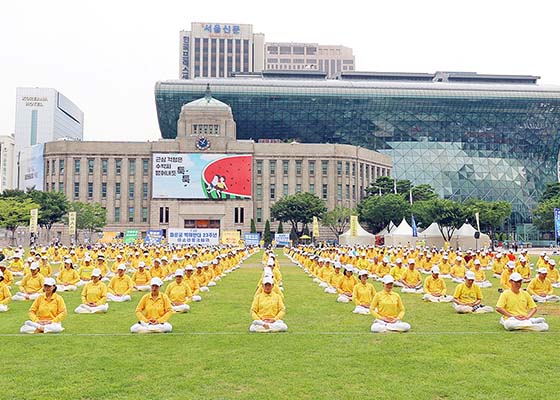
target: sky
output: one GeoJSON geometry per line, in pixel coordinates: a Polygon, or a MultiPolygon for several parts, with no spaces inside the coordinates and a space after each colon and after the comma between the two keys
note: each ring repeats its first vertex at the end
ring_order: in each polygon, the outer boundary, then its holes
{"type": "Polygon", "coordinates": [[[156,140],[160,138],[154,99],[154,85],[157,80],[177,79],[179,71],[179,30],[190,30],[191,22],[244,23],[253,25],[253,32],[264,32],[266,41],[317,42],[321,44],[344,45],[353,48],[357,70],[413,72],[462,71],[497,74],[527,74],[541,76],[541,84],[560,84],[559,28],[560,2],[537,0],[530,1],[472,0],[467,2],[439,1],[377,0],[345,2],[287,0],[277,1],[211,0],[205,1],[53,0],[4,0],[0,12],[0,135],[14,133],[16,87],[54,87],[70,99],[84,111],[84,140],[124,140],[137,141],[156,140]]]}

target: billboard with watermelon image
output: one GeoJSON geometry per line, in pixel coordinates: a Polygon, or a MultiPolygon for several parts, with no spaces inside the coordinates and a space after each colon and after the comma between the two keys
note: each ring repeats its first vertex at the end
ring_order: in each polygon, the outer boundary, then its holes
{"type": "Polygon", "coordinates": [[[194,199],[250,199],[252,191],[252,155],[234,155],[203,153],[153,153],[152,180],[153,198],[194,199]]]}

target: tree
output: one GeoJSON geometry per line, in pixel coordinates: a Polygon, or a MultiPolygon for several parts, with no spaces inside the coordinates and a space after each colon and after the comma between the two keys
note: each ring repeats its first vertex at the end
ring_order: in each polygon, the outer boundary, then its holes
{"type": "Polygon", "coordinates": [[[250,233],[255,233],[257,232],[255,223],[254,219],[251,219],[251,224],[250,233]]]}
{"type": "Polygon", "coordinates": [[[21,190],[17,189],[5,189],[0,196],[2,198],[17,198],[21,199],[28,198],[28,194],[21,190]]]}
{"type": "Polygon", "coordinates": [[[377,232],[388,226],[390,221],[397,223],[410,214],[410,207],[409,202],[405,200],[403,196],[398,194],[389,194],[381,196],[372,196],[364,200],[358,207],[358,212],[361,220],[365,221],[373,231],[377,232]]]}
{"type": "Polygon", "coordinates": [[[106,223],[106,210],[102,207],[100,203],[94,203],[72,202],[69,207],[69,212],[76,211],[76,228],[79,229],[88,231],[90,235],[94,232],[100,231],[102,227],[104,227],[106,223]]]}
{"type": "Polygon", "coordinates": [[[350,220],[350,216],[356,212],[355,210],[341,206],[334,207],[334,209],[323,214],[321,221],[322,225],[327,226],[336,236],[338,241],[340,235],[346,231],[349,226],[350,220]]]}
{"type": "Polygon", "coordinates": [[[273,218],[283,222],[289,222],[298,235],[298,237],[302,235],[305,228],[312,220],[313,216],[320,218],[326,211],[326,207],[324,201],[320,199],[314,194],[305,192],[301,192],[283,198],[276,202],[271,208],[271,214],[273,218]]]}
{"type": "Polygon", "coordinates": [[[54,223],[62,222],[64,217],[68,213],[69,203],[65,196],[62,192],[46,192],[34,190],[29,190],[28,194],[33,201],[40,206],[40,216],[37,223],[42,227],[47,229],[47,241],[50,241],[50,231],[54,223]]]}
{"type": "Polygon", "coordinates": [[[541,202],[555,198],[560,197],[560,182],[551,182],[553,183],[548,183],[547,182],[546,187],[541,199],[541,202]]]}
{"type": "Polygon", "coordinates": [[[550,232],[555,230],[554,221],[554,208],[560,208],[560,197],[555,197],[547,200],[541,201],[533,211],[533,221],[539,230],[544,231],[550,232]]]}
{"type": "MultiPolygon", "coordinates": [[[[34,203],[30,198],[25,198],[8,197],[4,198],[0,198],[0,226],[4,227],[11,232],[11,243],[15,245],[15,232],[19,226],[28,225],[30,220],[30,210],[32,209],[39,208],[38,204],[34,203]]],[[[41,213],[39,211],[39,219],[41,213]]]]}
{"type": "Polygon", "coordinates": [[[428,184],[422,184],[417,186],[413,186],[411,190],[412,192],[412,198],[413,202],[431,200],[438,198],[438,196],[432,186],[428,184]]]}
{"type": "Polygon", "coordinates": [[[268,219],[267,219],[265,223],[265,227],[263,237],[264,242],[265,246],[266,246],[270,245],[271,241],[272,241],[270,227],[270,223],[268,219]]]}
{"type": "Polygon", "coordinates": [[[438,227],[445,241],[450,241],[454,231],[462,225],[464,221],[464,212],[462,204],[448,199],[434,199],[427,202],[431,203],[432,220],[438,224],[438,227]]]}
{"type": "Polygon", "coordinates": [[[277,233],[284,233],[282,221],[281,220],[278,226],[277,233]]]}
{"type": "Polygon", "coordinates": [[[370,186],[365,189],[367,197],[368,196],[376,195],[395,194],[395,186],[396,184],[397,193],[404,194],[407,196],[411,187],[411,182],[408,180],[396,180],[395,178],[388,176],[382,176],[377,178],[375,182],[371,183],[370,186]]]}
{"type": "Polygon", "coordinates": [[[506,201],[497,201],[491,202],[475,199],[469,199],[464,202],[464,211],[465,217],[471,221],[475,221],[475,213],[478,211],[481,229],[488,233],[492,243],[494,242],[496,230],[501,227],[502,227],[506,220],[511,215],[512,209],[512,205],[506,201]]]}

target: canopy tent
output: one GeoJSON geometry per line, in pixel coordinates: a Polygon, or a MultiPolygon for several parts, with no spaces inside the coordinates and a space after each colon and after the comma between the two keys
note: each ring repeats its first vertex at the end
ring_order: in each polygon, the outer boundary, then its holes
{"type": "Polygon", "coordinates": [[[432,247],[434,246],[440,248],[444,247],[444,240],[437,223],[435,221],[424,230],[418,234],[418,239],[424,242],[425,246],[432,247]]]}
{"type": "Polygon", "coordinates": [[[486,234],[480,234],[480,238],[477,240],[474,236],[476,230],[471,224],[465,223],[457,230],[456,230],[452,236],[451,244],[457,248],[466,249],[479,249],[485,247],[490,247],[491,242],[490,237],[486,234]]]}
{"type": "Polygon", "coordinates": [[[412,236],[413,234],[412,228],[407,222],[404,217],[399,226],[394,229],[389,233],[384,236],[384,241],[385,245],[399,246],[407,246],[405,247],[413,246],[416,242],[417,238],[412,236]]]}
{"type": "Polygon", "coordinates": [[[340,245],[371,245],[375,244],[375,236],[363,229],[359,223],[357,223],[357,235],[352,237],[350,229],[344,233],[340,235],[339,240],[340,245]]]}

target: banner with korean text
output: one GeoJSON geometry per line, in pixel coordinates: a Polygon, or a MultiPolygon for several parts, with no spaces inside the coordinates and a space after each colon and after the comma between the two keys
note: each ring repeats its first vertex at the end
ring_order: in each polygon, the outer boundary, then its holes
{"type": "Polygon", "coordinates": [[[183,245],[215,245],[219,244],[219,229],[198,229],[194,228],[188,229],[184,229],[170,228],[168,231],[168,244],[183,245]]]}

